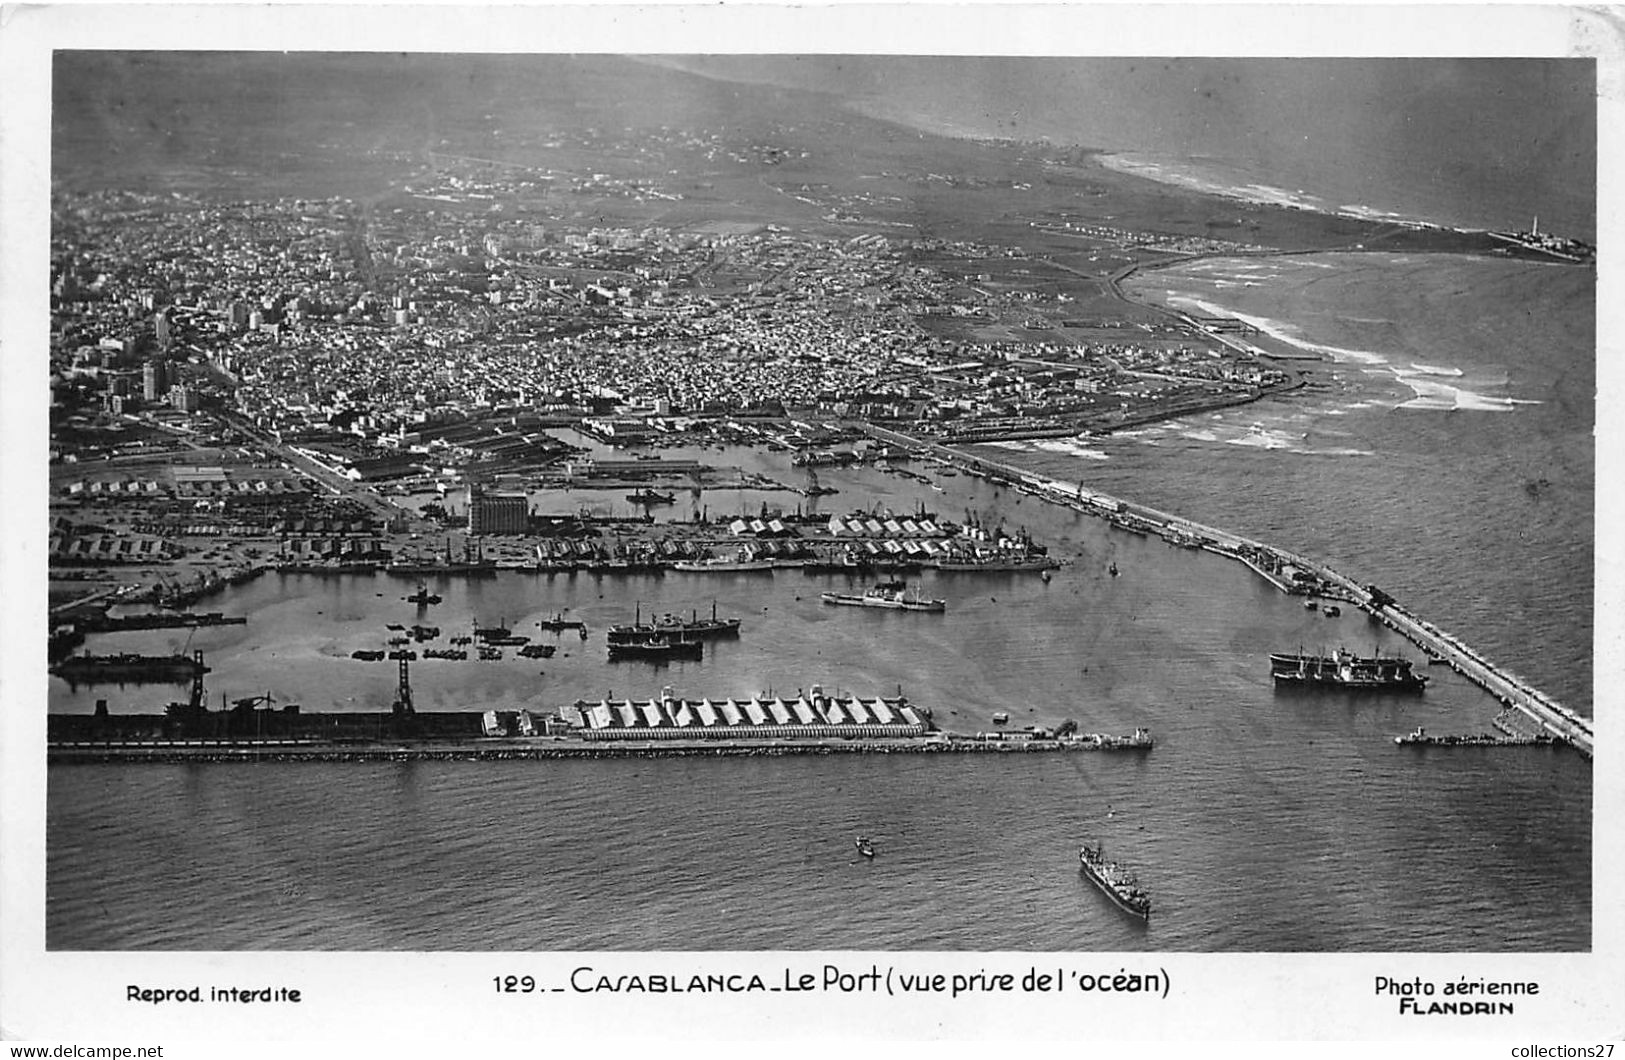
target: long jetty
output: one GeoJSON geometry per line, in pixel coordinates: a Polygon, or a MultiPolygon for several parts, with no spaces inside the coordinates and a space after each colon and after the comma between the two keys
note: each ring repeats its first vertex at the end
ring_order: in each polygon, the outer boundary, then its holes
{"type": "Polygon", "coordinates": [[[1152,532],[1241,562],[1283,592],[1301,594],[1307,591],[1302,583],[1282,576],[1260,560],[1271,560],[1276,568],[1290,567],[1313,578],[1314,594],[1340,599],[1360,608],[1501,701],[1531,718],[1541,730],[1573,746],[1587,760],[1594,756],[1593,720],[1577,714],[1511,671],[1498,666],[1453,635],[1407,610],[1372,586],[1364,586],[1328,566],[1286,550],[1151,508],[1047,478],[1010,464],[970,455],[943,444],[864,424],[863,430],[888,443],[926,451],[967,473],[1010,483],[1042,499],[1108,520],[1114,525],[1152,532]]]}
{"type": "Polygon", "coordinates": [[[1061,737],[1014,736],[996,738],[983,734],[934,733],[923,737],[875,738],[758,738],[663,740],[592,740],[555,737],[471,737],[464,739],[417,740],[384,736],[368,740],[331,740],[318,738],[94,739],[51,740],[47,745],[47,760],[52,764],[303,761],[308,762],[450,760],[535,760],[572,758],[765,757],[812,755],[935,754],[1031,754],[1081,752],[1147,753],[1152,747],[1150,740],[1101,734],[1061,737]]]}

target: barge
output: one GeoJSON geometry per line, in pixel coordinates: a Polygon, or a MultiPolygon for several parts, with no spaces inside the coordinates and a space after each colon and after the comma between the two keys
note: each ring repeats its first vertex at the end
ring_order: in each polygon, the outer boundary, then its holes
{"type": "Polygon", "coordinates": [[[126,683],[183,683],[209,671],[199,657],[180,654],[153,656],[130,653],[119,653],[111,655],[91,655],[71,656],[51,667],[50,672],[74,684],[92,684],[109,682],[126,683]]]}

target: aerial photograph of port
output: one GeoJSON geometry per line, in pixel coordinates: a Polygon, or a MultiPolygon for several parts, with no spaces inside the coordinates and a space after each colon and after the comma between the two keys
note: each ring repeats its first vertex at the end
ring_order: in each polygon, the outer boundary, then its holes
{"type": "Polygon", "coordinates": [[[869,951],[1590,953],[1593,943],[1593,635],[1597,70],[1591,59],[1228,59],[133,51],[65,49],[51,70],[48,378],[48,626],[6,662],[47,672],[45,716],[44,943],[52,951],[869,951]]]}

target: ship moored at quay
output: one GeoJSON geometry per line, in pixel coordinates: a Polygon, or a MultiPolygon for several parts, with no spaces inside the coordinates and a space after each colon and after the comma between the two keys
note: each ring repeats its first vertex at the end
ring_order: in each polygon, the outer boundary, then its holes
{"type": "Polygon", "coordinates": [[[1402,657],[1377,655],[1362,657],[1344,649],[1338,649],[1326,654],[1274,653],[1270,654],[1271,676],[1277,684],[1333,687],[1352,690],[1374,690],[1416,692],[1423,690],[1429,678],[1413,671],[1413,662],[1402,657]]]}
{"type": "Polygon", "coordinates": [[[124,652],[111,655],[88,655],[71,656],[52,666],[50,672],[74,684],[119,683],[182,683],[207,671],[198,653],[192,656],[178,653],[170,655],[152,656],[124,652]]]}

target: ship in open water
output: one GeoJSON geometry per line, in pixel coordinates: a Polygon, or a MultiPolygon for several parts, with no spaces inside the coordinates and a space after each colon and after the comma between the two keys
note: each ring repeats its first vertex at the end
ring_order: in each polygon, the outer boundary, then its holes
{"type": "Polygon", "coordinates": [[[1080,850],[1080,864],[1083,873],[1122,910],[1143,919],[1148,919],[1151,911],[1151,901],[1131,872],[1116,862],[1105,857],[1102,845],[1091,846],[1086,843],[1080,850]]]}
{"type": "Polygon", "coordinates": [[[889,585],[876,585],[860,595],[834,592],[825,592],[820,595],[825,604],[882,608],[939,613],[945,612],[945,600],[924,598],[917,589],[910,590],[889,585]]]}
{"type": "Polygon", "coordinates": [[[719,618],[714,602],[709,619],[701,619],[695,610],[687,620],[676,614],[666,614],[646,624],[641,618],[641,604],[637,605],[634,623],[613,625],[607,630],[608,641],[611,646],[642,643],[660,639],[702,639],[738,636],[742,620],[736,617],[719,618]]]}

